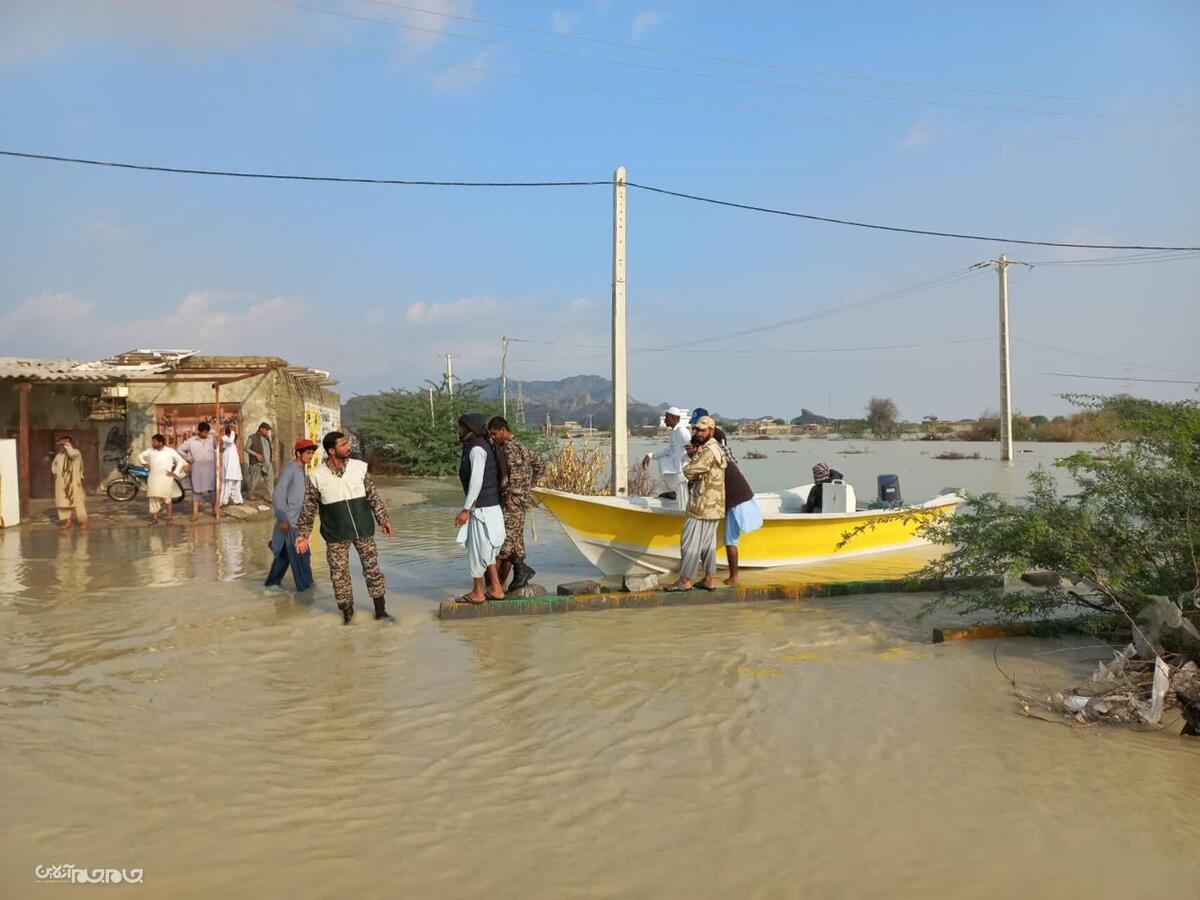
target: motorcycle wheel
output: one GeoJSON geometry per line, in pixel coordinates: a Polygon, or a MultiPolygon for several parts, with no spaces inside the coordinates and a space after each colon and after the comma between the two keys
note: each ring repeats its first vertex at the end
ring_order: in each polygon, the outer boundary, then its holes
{"type": "Polygon", "coordinates": [[[121,479],[112,483],[106,487],[106,495],[114,501],[125,502],[134,499],[138,492],[139,488],[137,483],[132,480],[121,479]]]}

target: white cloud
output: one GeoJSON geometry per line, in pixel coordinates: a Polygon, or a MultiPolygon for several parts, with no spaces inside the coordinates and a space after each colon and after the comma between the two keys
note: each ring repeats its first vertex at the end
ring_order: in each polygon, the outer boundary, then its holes
{"type": "Polygon", "coordinates": [[[485,64],[490,58],[490,50],[483,50],[473,59],[468,67],[448,68],[434,79],[433,84],[435,91],[444,93],[465,91],[483,80],[486,76],[485,64]]]}
{"type": "Polygon", "coordinates": [[[85,236],[95,240],[113,242],[126,240],[136,235],[136,231],[118,223],[104,218],[95,218],[86,222],[82,228],[85,236]]]}
{"type": "Polygon", "coordinates": [[[412,325],[436,325],[456,322],[476,316],[486,316],[494,312],[497,305],[493,297],[465,297],[457,300],[441,303],[427,303],[423,301],[417,301],[409,305],[405,312],[405,319],[412,325]]]}
{"type": "Polygon", "coordinates": [[[551,11],[551,30],[558,34],[564,35],[573,33],[580,19],[579,13],[558,9],[551,11]]]}
{"type": "Polygon", "coordinates": [[[593,301],[586,297],[581,297],[568,304],[563,314],[568,318],[575,318],[584,316],[590,313],[594,306],[593,301]]]}
{"type": "Polygon", "coordinates": [[[11,310],[0,314],[0,333],[3,337],[0,351],[6,354],[27,356],[37,351],[31,348],[46,345],[46,338],[60,334],[70,335],[80,323],[87,321],[95,311],[95,304],[65,292],[45,292],[24,299],[11,310]]]}
{"type": "Polygon", "coordinates": [[[427,53],[442,40],[442,33],[455,21],[446,15],[472,16],[475,0],[422,0],[421,7],[429,12],[414,10],[405,10],[401,12],[401,20],[413,28],[404,30],[403,40],[408,49],[419,54],[427,53]]]}
{"type": "Polygon", "coordinates": [[[634,38],[640,40],[647,32],[660,25],[667,20],[668,14],[650,10],[642,10],[637,13],[634,18],[632,24],[632,33],[634,38]]]}
{"type": "Polygon", "coordinates": [[[919,123],[911,127],[901,143],[902,149],[909,150],[914,150],[919,149],[927,145],[931,139],[933,134],[931,127],[925,123],[919,123]]]}

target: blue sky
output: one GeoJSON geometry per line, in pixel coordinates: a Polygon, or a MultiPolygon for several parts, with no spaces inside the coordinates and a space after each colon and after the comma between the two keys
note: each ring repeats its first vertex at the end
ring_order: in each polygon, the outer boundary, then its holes
{"type": "MultiPolygon", "coordinates": [[[[1200,57],[1200,7],[1193,3],[872,4],[640,2],[504,3],[481,0],[177,0],[0,0],[0,144],[4,149],[185,167],[441,180],[604,180],[622,163],[634,182],[830,216],[907,226],[1068,242],[1200,245],[1200,57]],[[545,30],[541,34],[501,28],[482,19],[545,30]]],[[[189,347],[212,353],[264,353],[334,371],[345,394],[421,383],[441,370],[437,353],[456,352],[455,373],[469,379],[498,373],[500,334],[558,343],[512,346],[511,378],[538,379],[609,370],[606,345],[609,333],[611,192],[608,188],[470,189],[286,183],[185,177],[0,158],[0,354],[99,357],[136,346],[189,347]]],[[[905,417],[976,415],[997,406],[996,275],[986,270],[950,284],[789,327],[697,345],[690,353],[631,353],[630,390],[635,397],[744,415],[797,415],[802,406],[851,417],[874,395],[893,396],[905,417]],[[716,354],[708,349],[809,350],[924,344],[929,346],[859,352],[716,354]]],[[[629,335],[632,348],[658,347],[765,325],[931,279],[1001,253],[1043,263],[1112,254],[898,235],[754,214],[633,191],[629,203],[629,335]]],[[[1198,379],[1197,258],[1133,265],[1045,265],[1012,274],[1014,406],[1029,413],[1065,411],[1059,392],[1124,387],[1042,373],[1059,372],[1133,378],[1198,379]]],[[[1196,396],[1189,385],[1133,382],[1138,393],[1165,398],[1196,396]]]]}

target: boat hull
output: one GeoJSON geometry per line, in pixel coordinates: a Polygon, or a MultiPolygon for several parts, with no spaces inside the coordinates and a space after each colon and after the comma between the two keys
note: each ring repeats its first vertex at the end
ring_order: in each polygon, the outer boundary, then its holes
{"type": "MultiPolygon", "coordinates": [[[[739,566],[745,568],[772,568],[891,552],[928,544],[916,533],[923,520],[952,513],[961,498],[947,494],[910,509],[913,515],[897,516],[895,510],[868,511],[840,514],[771,513],[764,516],[763,528],[742,536],[739,545],[739,566]],[[874,526],[856,535],[846,547],[839,547],[846,533],[869,523],[874,526]]],[[[537,488],[535,492],[584,557],[606,575],[661,574],[678,570],[683,513],[646,498],[592,497],[537,488]]],[[[718,535],[718,564],[726,566],[722,521],[718,535]]]]}

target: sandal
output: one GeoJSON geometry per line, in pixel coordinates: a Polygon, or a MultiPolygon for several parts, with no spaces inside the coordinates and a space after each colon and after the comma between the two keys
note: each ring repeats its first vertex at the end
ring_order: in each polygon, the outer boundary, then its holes
{"type": "Polygon", "coordinates": [[[713,592],[717,588],[708,586],[702,582],[694,585],[694,589],[700,590],[708,592],[713,592]]]}
{"type": "Polygon", "coordinates": [[[485,600],[476,600],[468,593],[461,596],[454,601],[456,603],[466,603],[474,605],[479,605],[487,601],[485,600]]]}
{"type": "Polygon", "coordinates": [[[486,598],[485,602],[496,602],[503,601],[509,598],[505,596],[494,596],[489,593],[484,595],[486,598]]]}
{"type": "Polygon", "coordinates": [[[663,589],[666,592],[688,592],[694,590],[694,586],[685,586],[678,583],[669,585],[663,589]]]}

